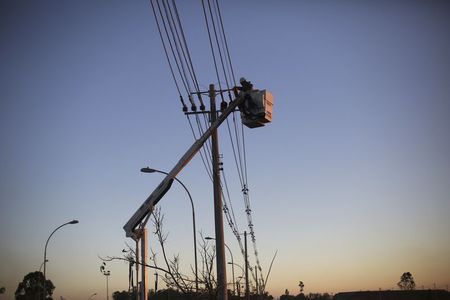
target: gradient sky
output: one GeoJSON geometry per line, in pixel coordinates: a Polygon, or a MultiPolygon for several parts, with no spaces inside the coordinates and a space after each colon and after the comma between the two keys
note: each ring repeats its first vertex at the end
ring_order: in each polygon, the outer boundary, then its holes
{"type": "MultiPolygon", "coordinates": [[[[220,1],[236,77],[246,76],[258,88],[267,88],[276,96],[273,124],[246,132],[249,180],[256,236],[264,274],[275,251],[279,250],[268,283],[268,291],[278,297],[285,289],[298,294],[298,280],[304,281],[306,293],[395,288],[402,272],[411,271],[418,286],[446,288],[450,281],[450,33],[450,1],[220,1]]],[[[17,285],[27,273],[40,268],[46,239],[54,228],[76,217],[81,223],[62,228],[52,238],[48,247],[47,275],[56,286],[54,299],[82,300],[97,292],[96,299],[105,299],[105,278],[99,272],[100,256],[119,256],[129,240],[121,228],[163,178],[157,174],[140,174],[139,169],[147,165],[164,170],[172,168],[193,140],[168,68],[148,1],[20,1],[4,0],[0,2],[0,214],[0,285],[8,289],[2,299],[13,299],[17,285]]],[[[185,271],[193,264],[190,206],[185,193],[176,183],[160,203],[166,218],[165,226],[169,234],[167,248],[170,254],[180,254],[185,271]]],[[[202,89],[216,82],[200,1],[179,1],[179,9],[202,89]]],[[[205,235],[213,235],[212,187],[198,156],[178,175],[194,196],[198,229],[205,235]]],[[[225,173],[233,191],[233,203],[241,231],[245,230],[244,204],[236,180],[235,167],[226,130],[220,132],[225,173]]],[[[110,292],[127,289],[127,264],[111,261],[110,292]]],[[[238,264],[244,264],[228,226],[225,236],[238,264]]]]}

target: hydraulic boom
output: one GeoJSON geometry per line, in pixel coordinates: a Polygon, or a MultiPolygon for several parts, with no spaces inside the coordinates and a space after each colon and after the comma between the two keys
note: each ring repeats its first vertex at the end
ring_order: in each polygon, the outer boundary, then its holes
{"type": "Polygon", "coordinates": [[[133,238],[135,240],[139,240],[140,234],[138,227],[144,219],[144,223],[140,227],[144,226],[148,218],[145,218],[151,214],[155,206],[170,188],[174,179],[196,154],[211,135],[214,129],[217,129],[230,114],[244,101],[245,97],[240,95],[233,101],[229,105],[217,119],[205,132],[200,138],[196,140],[192,146],[190,147],[173,168],[157,187],[144,202],[125,225],[124,228],[127,237],[133,238]]]}

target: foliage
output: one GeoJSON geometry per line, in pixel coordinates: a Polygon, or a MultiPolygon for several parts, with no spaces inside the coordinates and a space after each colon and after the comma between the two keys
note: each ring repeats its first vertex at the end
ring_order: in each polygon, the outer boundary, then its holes
{"type": "MultiPolygon", "coordinates": [[[[36,271],[35,272],[31,272],[24,277],[22,282],[20,282],[15,292],[15,300],[42,300],[44,295],[44,276],[42,272],[36,271]]],[[[53,292],[55,287],[51,281],[48,278],[45,283],[45,298],[51,300],[53,292]]]]}
{"type": "MultiPolygon", "coordinates": [[[[189,292],[185,293],[179,290],[168,288],[166,289],[161,289],[156,292],[151,289],[148,294],[148,300],[168,300],[166,299],[175,300],[205,300],[218,299],[210,296],[206,290],[202,291],[201,293],[189,292]]],[[[136,300],[136,295],[134,289],[132,292],[124,291],[116,291],[112,294],[113,300],[136,300]]],[[[250,300],[273,300],[273,297],[267,293],[260,295],[250,295],[250,300]]],[[[232,295],[232,291],[228,289],[228,300],[243,300],[246,298],[232,295]]]]}
{"type": "Polygon", "coordinates": [[[411,273],[410,272],[406,272],[402,274],[402,275],[399,282],[397,284],[401,290],[414,290],[415,288],[415,284],[414,279],[411,273]]]}
{"type": "Polygon", "coordinates": [[[304,284],[303,281],[299,281],[299,282],[300,293],[303,293],[304,288],[304,284]]]}
{"type": "MultiPolygon", "coordinates": [[[[198,292],[196,292],[196,287],[195,272],[192,266],[189,274],[181,272],[181,259],[177,254],[169,259],[165,247],[168,235],[164,228],[164,216],[158,207],[153,211],[151,220],[154,228],[154,233],[161,249],[160,257],[162,256],[164,266],[158,265],[157,254],[151,249],[150,260],[153,265],[145,264],[145,266],[162,272],[158,278],[162,280],[167,288],[156,292],[150,290],[149,298],[155,300],[161,299],[165,300],[169,299],[172,300],[185,299],[208,300],[217,298],[217,279],[215,276],[214,268],[216,257],[215,247],[213,243],[208,243],[200,232],[201,238],[199,245],[200,264],[198,275],[198,292]]],[[[133,285],[133,269],[140,268],[144,263],[135,260],[136,254],[131,247],[127,245],[128,249],[122,250],[124,257],[114,257],[102,258],[104,267],[104,261],[122,260],[129,263],[129,290],[133,285]]],[[[117,291],[113,295],[113,300],[135,300],[136,296],[135,292],[117,291]]],[[[272,296],[262,289],[258,295],[254,294],[250,294],[250,298],[254,300],[273,300],[272,296]]],[[[238,296],[232,294],[231,290],[228,290],[230,300],[236,300],[241,299],[241,291],[239,287],[237,291],[238,296]]],[[[100,271],[104,271],[103,267],[100,271]]]]}
{"type": "Polygon", "coordinates": [[[120,291],[116,291],[112,294],[113,300],[129,300],[136,299],[134,291],[132,292],[124,291],[118,292],[120,291]]]}
{"type": "Polygon", "coordinates": [[[1,287],[0,290],[0,294],[4,294],[6,290],[6,288],[5,287],[1,287]]]}
{"type": "Polygon", "coordinates": [[[322,294],[318,293],[310,293],[307,295],[301,293],[295,296],[287,294],[286,295],[286,291],[284,295],[281,295],[280,300],[304,300],[308,299],[313,300],[331,300],[332,298],[332,296],[327,293],[322,294]]]}

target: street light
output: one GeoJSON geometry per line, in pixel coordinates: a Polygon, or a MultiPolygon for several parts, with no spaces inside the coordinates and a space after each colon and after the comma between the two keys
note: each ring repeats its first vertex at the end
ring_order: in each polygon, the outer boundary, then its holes
{"type": "MultiPolygon", "coordinates": [[[[228,264],[232,265],[233,279],[234,281],[234,273],[233,266],[235,265],[239,267],[242,271],[242,276],[241,276],[237,277],[238,280],[239,278],[240,277],[242,280],[244,273],[245,275],[245,272],[243,268],[238,264],[233,262],[228,262],[228,264]]],[[[239,282],[236,280],[234,283],[235,286],[234,286],[236,290],[239,289],[239,282]]],[[[239,297],[240,295],[240,291],[238,291],[239,297]]],[[[236,293],[236,291],[233,292],[236,293]]]]}
{"type": "Polygon", "coordinates": [[[75,219],[74,220],[67,222],[59,226],[51,233],[46,242],[44,252],[44,263],[43,261],[44,267],[44,281],[43,285],[44,291],[44,300],[46,297],[46,269],[47,255],[46,257],[47,248],[49,241],[52,236],[57,230],[66,225],[76,224],[80,222],[79,221],[75,219]]]}
{"type": "MultiPolygon", "coordinates": [[[[234,296],[236,291],[235,287],[236,283],[235,284],[234,267],[234,262],[233,255],[230,249],[226,243],[224,243],[224,244],[228,250],[230,254],[231,258],[232,273],[233,281],[233,294],[234,296]]],[[[206,239],[204,240],[214,240],[216,239],[208,236],[204,238],[206,239]]]]}
{"type": "Polygon", "coordinates": [[[227,262],[229,263],[227,264],[234,265],[240,268],[242,272],[242,276],[239,276],[243,278],[244,274],[245,276],[245,271],[243,267],[240,265],[236,263],[231,262],[227,262]]]}
{"type": "MultiPolygon", "coordinates": [[[[192,211],[193,229],[194,250],[195,268],[195,277],[196,291],[198,294],[198,281],[197,252],[196,233],[195,212],[193,200],[191,195],[189,191],[185,185],[175,176],[174,175],[173,179],[180,183],[187,193],[189,197],[191,204],[192,211]]],[[[160,170],[149,168],[150,167],[146,167],[141,169],[141,172],[146,173],[158,173],[168,175],[170,174],[168,173],[160,170]]]]}
{"type": "Polygon", "coordinates": [[[107,271],[103,271],[102,274],[106,276],[106,280],[107,294],[107,300],[109,300],[109,283],[108,279],[110,275],[110,271],[109,270],[107,271]]]}

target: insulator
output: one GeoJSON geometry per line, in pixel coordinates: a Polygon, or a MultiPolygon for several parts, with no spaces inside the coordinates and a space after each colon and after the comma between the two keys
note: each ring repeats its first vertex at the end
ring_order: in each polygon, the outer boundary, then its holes
{"type": "Polygon", "coordinates": [[[220,107],[221,111],[224,111],[227,107],[228,106],[227,102],[223,101],[222,100],[220,107]]]}
{"type": "Polygon", "coordinates": [[[185,112],[187,112],[188,111],[188,107],[185,105],[183,105],[182,111],[185,112]]]}
{"type": "Polygon", "coordinates": [[[189,100],[191,104],[191,111],[195,112],[197,109],[197,108],[194,101],[193,100],[191,95],[187,96],[189,97],[189,100]]]}

